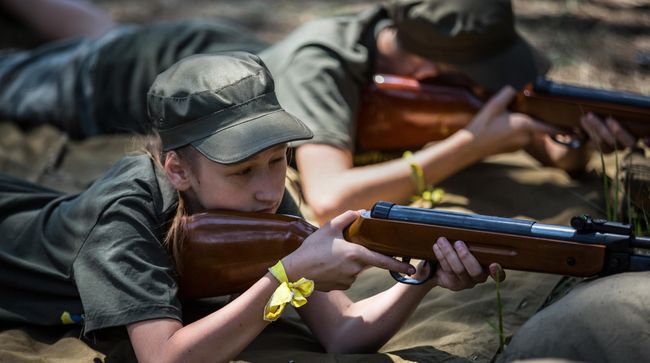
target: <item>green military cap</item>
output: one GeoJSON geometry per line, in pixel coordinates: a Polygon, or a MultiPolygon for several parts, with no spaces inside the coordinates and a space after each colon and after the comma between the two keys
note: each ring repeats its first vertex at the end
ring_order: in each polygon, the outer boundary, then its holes
{"type": "Polygon", "coordinates": [[[521,37],[515,29],[514,16],[510,0],[394,0],[388,6],[389,13],[397,29],[397,35],[401,45],[407,50],[433,61],[453,64],[465,72],[476,82],[493,90],[498,89],[507,84],[519,88],[547,72],[550,67],[548,59],[521,37]]]}
{"type": "Polygon", "coordinates": [[[224,164],[237,163],[273,146],[293,141],[308,139],[314,136],[308,127],[281,107],[275,95],[274,82],[268,69],[257,56],[244,52],[228,52],[230,53],[200,54],[185,58],[157,76],[147,95],[148,114],[161,136],[164,152],[190,144],[209,159],[224,164]]]}

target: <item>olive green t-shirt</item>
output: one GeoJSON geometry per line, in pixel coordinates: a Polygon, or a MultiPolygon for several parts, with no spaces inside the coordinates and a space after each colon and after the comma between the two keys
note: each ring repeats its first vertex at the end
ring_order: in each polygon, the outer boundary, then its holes
{"type": "MultiPolygon", "coordinates": [[[[173,262],[162,243],[165,228],[175,213],[177,205],[177,194],[160,168],[146,155],[124,157],[82,194],[68,196],[0,173],[0,292],[0,321],[46,325],[84,323],[85,333],[108,327],[121,326],[144,320],[166,318],[182,320],[180,303],[177,297],[177,278],[173,262]]],[[[297,207],[286,198],[279,213],[299,215],[297,207]]]]}
{"type": "Polygon", "coordinates": [[[376,32],[379,25],[387,25],[387,13],[383,7],[378,6],[368,11],[356,15],[327,18],[309,22],[297,29],[282,41],[262,51],[260,55],[274,77],[277,97],[284,108],[307,124],[314,133],[314,138],[300,143],[326,144],[345,149],[354,150],[356,123],[360,106],[362,90],[370,81],[374,68],[373,62],[376,45],[376,32]]]}

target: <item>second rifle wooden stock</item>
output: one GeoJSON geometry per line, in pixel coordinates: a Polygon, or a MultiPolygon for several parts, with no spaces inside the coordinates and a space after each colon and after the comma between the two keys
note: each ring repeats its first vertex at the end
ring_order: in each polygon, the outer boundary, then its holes
{"type": "MultiPolygon", "coordinates": [[[[489,97],[489,92],[478,85],[465,81],[426,82],[394,75],[376,75],[364,95],[358,121],[356,143],[359,151],[395,151],[420,148],[430,142],[443,139],[467,125],[489,97]]],[[[560,84],[544,79],[540,79],[519,92],[509,107],[510,111],[524,113],[572,134],[579,133],[581,115],[591,112],[602,117],[612,117],[620,122],[623,127],[638,138],[650,137],[650,97],[637,94],[560,84]]]]}
{"type": "MultiPolygon", "coordinates": [[[[315,231],[316,227],[299,218],[280,215],[233,212],[211,212],[190,216],[187,225],[189,234],[182,247],[177,266],[181,277],[180,294],[183,299],[193,299],[230,294],[243,291],[262,277],[270,266],[299,247],[305,238],[315,231]]],[[[451,240],[464,240],[482,265],[498,262],[505,268],[577,276],[591,276],[602,272],[605,262],[606,246],[599,244],[582,243],[511,234],[373,218],[368,215],[359,218],[344,231],[344,237],[349,241],[390,256],[405,257],[427,260],[436,260],[432,247],[437,236],[444,236],[451,240]]]]}

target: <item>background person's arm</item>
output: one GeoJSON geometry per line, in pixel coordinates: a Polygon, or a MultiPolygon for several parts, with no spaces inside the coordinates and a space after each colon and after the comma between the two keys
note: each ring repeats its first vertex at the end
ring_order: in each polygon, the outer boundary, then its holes
{"type": "Polygon", "coordinates": [[[472,164],[488,156],[500,153],[518,150],[529,144],[535,132],[552,132],[551,128],[537,122],[522,114],[512,114],[505,111],[507,105],[516,92],[510,88],[505,88],[496,96],[476,115],[471,124],[444,140],[432,146],[416,152],[411,160],[401,159],[363,167],[353,167],[351,151],[320,144],[308,144],[298,147],[296,154],[296,161],[301,177],[305,199],[312,209],[317,220],[321,223],[347,209],[369,208],[378,200],[397,202],[403,202],[413,195],[415,188],[411,176],[410,161],[421,165],[427,183],[436,184],[472,164]]]}
{"type": "MultiPolygon", "coordinates": [[[[305,199],[320,224],[347,209],[368,209],[378,200],[397,202],[403,202],[413,195],[416,190],[411,174],[410,161],[403,159],[398,159],[377,164],[353,168],[353,157],[350,151],[323,144],[305,144],[296,150],[296,161],[300,173],[305,199]]],[[[425,171],[427,183],[437,183],[480,159],[468,146],[472,140],[466,135],[457,135],[431,147],[414,153],[412,161],[418,163],[425,171]]]]}
{"type": "Polygon", "coordinates": [[[41,35],[45,40],[50,41],[80,36],[95,37],[102,35],[111,29],[116,25],[111,16],[101,9],[88,2],[81,0],[0,0],[0,8],[10,14],[41,35]]]}

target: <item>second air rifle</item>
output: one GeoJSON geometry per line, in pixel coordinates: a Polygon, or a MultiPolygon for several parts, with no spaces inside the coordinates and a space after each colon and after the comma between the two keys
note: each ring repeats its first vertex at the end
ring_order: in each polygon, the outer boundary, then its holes
{"type": "MultiPolygon", "coordinates": [[[[436,78],[422,81],[406,77],[378,73],[363,94],[361,107],[357,122],[356,144],[359,151],[378,151],[387,152],[419,149],[431,142],[443,139],[469,124],[491,95],[486,89],[462,77],[436,78]]],[[[650,97],[634,93],[585,87],[559,83],[540,77],[536,82],[530,83],[518,92],[508,108],[512,112],[523,113],[553,126],[569,136],[565,143],[572,147],[579,147],[586,138],[580,127],[580,117],[590,112],[603,118],[612,117],[636,138],[650,137],[650,97]]]]}

